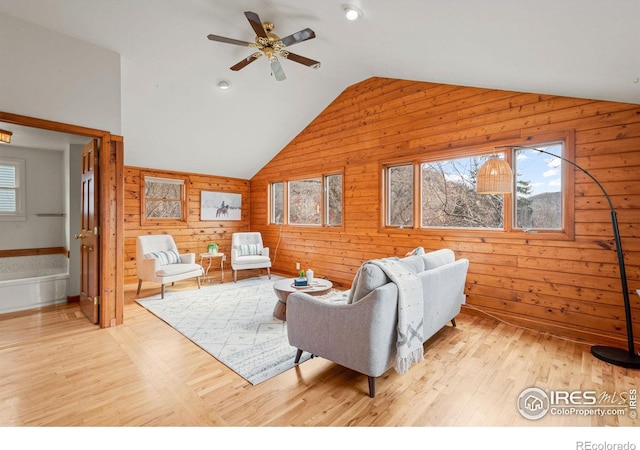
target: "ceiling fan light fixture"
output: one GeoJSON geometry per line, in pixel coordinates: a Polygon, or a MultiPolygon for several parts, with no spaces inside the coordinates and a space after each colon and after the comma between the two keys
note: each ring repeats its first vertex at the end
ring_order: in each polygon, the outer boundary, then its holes
{"type": "Polygon", "coordinates": [[[0,131],[0,142],[7,143],[7,144],[11,142],[11,140],[12,132],[1,130],[0,131]]]}
{"type": "Polygon", "coordinates": [[[227,90],[231,88],[231,84],[228,80],[224,79],[218,81],[217,85],[220,90],[227,90]]]}
{"type": "Polygon", "coordinates": [[[354,6],[350,5],[343,5],[343,9],[345,14],[346,19],[350,21],[354,21],[357,20],[363,16],[363,12],[361,10],[354,6]]]}

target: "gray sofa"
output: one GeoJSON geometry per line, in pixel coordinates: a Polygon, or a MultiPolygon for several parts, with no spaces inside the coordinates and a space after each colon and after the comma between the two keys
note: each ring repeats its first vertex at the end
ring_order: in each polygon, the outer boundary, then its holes
{"type": "MultiPolygon", "coordinates": [[[[289,344],[298,349],[296,364],[304,351],[324,358],[368,376],[370,397],[375,397],[375,378],[381,375],[394,365],[397,329],[398,288],[376,264],[367,262],[359,269],[346,301],[330,301],[299,292],[289,295],[287,305],[287,325],[289,344]]],[[[469,263],[467,259],[455,259],[454,253],[449,248],[423,254],[406,257],[400,260],[408,265],[421,281],[424,313],[423,343],[449,322],[455,327],[455,319],[465,301],[464,287],[469,263]]]]}

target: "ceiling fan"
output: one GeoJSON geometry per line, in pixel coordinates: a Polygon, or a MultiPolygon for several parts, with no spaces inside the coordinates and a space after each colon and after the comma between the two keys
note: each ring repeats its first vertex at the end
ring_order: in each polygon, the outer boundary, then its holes
{"type": "Polygon", "coordinates": [[[215,41],[247,47],[254,48],[259,50],[230,67],[231,70],[238,71],[254,61],[263,55],[267,57],[270,62],[272,73],[277,81],[283,81],[286,77],[277,56],[296,62],[315,69],[320,68],[320,62],[289,52],[285,48],[303,41],[315,38],[315,32],[309,28],[306,28],[283,38],[281,38],[272,32],[275,27],[273,23],[269,22],[262,22],[257,14],[253,12],[248,11],[244,13],[248,20],[256,35],[254,42],[248,42],[220,36],[209,34],[208,39],[215,41]]]}

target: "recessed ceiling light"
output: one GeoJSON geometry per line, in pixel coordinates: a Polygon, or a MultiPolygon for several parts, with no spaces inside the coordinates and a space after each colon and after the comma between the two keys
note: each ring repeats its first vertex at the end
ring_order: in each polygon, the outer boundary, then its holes
{"type": "Polygon", "coordinates": [[[361,10],[354,6],[350,5],[343,5],[343,11],[344,9],[346,19],[350,21],[354,21],[362,17],[363,16],[363,12],[361,10]]]}
{"type": "Polygon", "coordinates": [[[227,80],[223,80],[225,79],[218,81],[217,85],[220,90],[226,90],[230,88],[231,87],[231,83],[227,80]]]}

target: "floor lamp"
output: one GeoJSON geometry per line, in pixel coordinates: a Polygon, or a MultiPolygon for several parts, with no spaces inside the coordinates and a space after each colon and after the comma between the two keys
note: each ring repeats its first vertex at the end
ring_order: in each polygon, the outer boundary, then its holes
{"type": "MultiPolygon", "coordinates": [[[[578,169],[596,183],[606,198],[610,208],[621,281],[624,305],[628,346],[628,350],[606,346],[591,346],[591,352],[596,358],[614,365],[630,368],[640,368],[640,356],[635,352],[630,301],[627,283],[624,258],[616,213],[610,198],[603,186],[589,172],[568,159],[538,148],[525,146],[510,146],[507,148],[532,150],[547,154],[566,162],[578,169]]],[[[476,189],[479,194],[496,194],[513,193],[513,176],[511,166],[505,161],[498,158],[489,158],[480,168],[477,175],[476,189]]]]}

